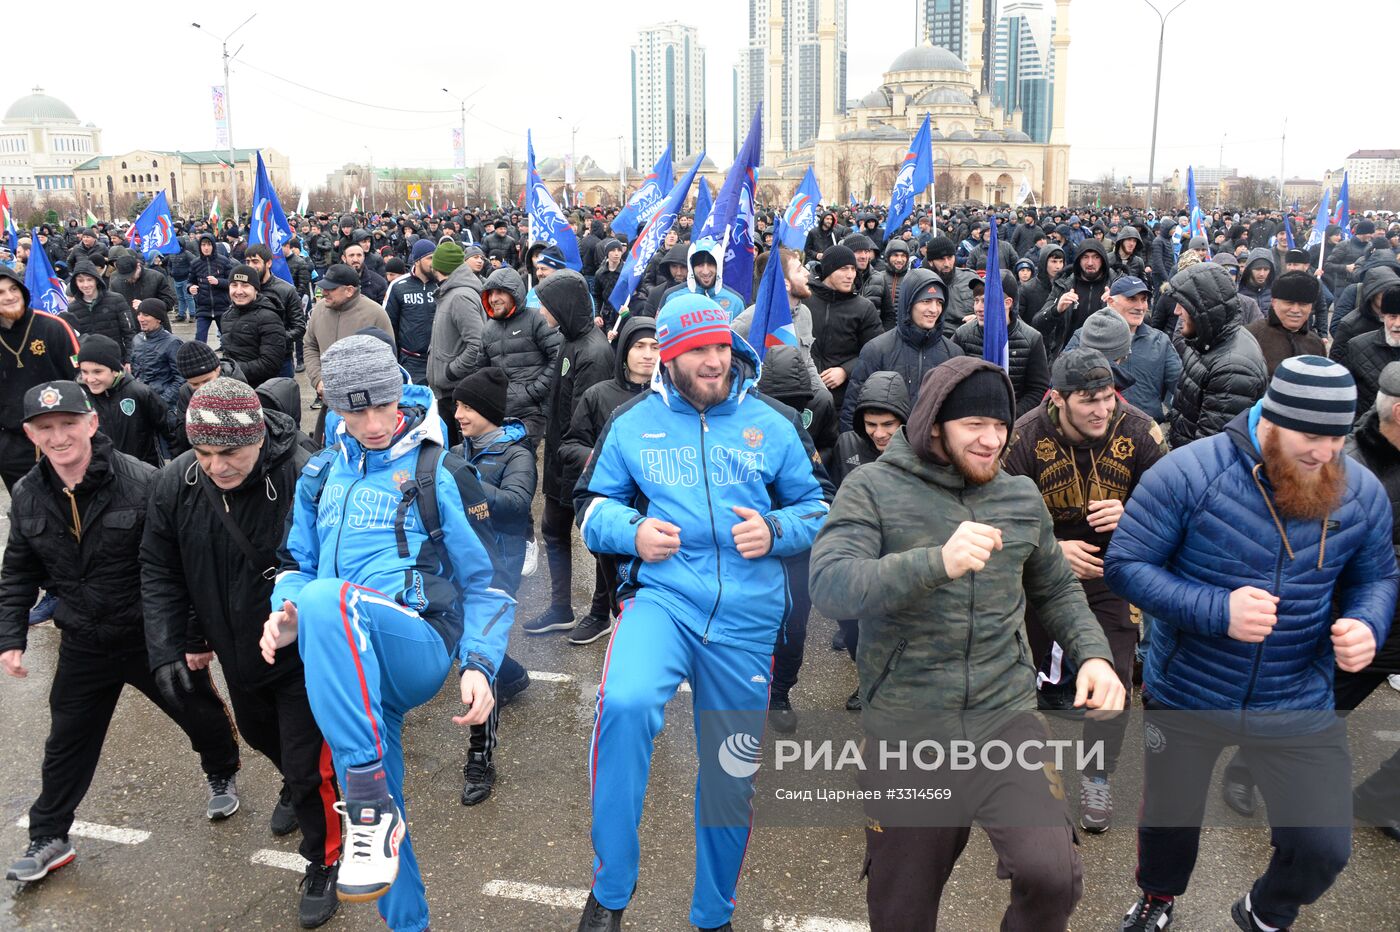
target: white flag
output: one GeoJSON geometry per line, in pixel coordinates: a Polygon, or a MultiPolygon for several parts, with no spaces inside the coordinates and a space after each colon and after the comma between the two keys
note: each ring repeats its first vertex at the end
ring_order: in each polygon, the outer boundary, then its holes
{"type": "Polygon", "coordinates": [[[1027,178],[1023,176],[1018,189],[1016,199],[1016,207],[1021,205],[1032,195],[1032,190],[1029,182],[1027,178]]]}

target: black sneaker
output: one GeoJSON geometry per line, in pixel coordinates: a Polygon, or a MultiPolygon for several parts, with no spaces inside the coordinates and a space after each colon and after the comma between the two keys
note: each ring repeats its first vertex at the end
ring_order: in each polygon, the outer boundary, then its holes
{"type": "Polygon", "coordinates": [[[846,651],[845,633],[838,627],[831,639],[830,646],[833,651],[846,651]]]}
{"type": "MultiPolygon", "coordinates": [[[[1231,909],[1231,916],[1237,926],[1246,932],[1262,932],[1264,926],[1255,919],[1249,895],[1246,896],[1235,902],[1231,909]]],[[[1288,932],[1288,928],[1281,928],[1278,932],[1288,932]]]]}
{"type": "Polygon", "coordinates": [[[796,731],[797,725],[797,717],[787,696],[771,696],[769,704],[768,721],[775,731],[784,734],[790,734],[796,731]]]}
{"type": "Polygon", "coordinates": [[[24,855],[11,864],[6,873],[6,879],[11,881],[30,882],[42,880],[50,873],[72,862],[77,854],[66,838],[48,836],[32,839],[29,844],[24,855]]]}
{"type": "Polygon", "coordinates": [[[585,645],[590,644],[610,634],[615,627],[610,615],[598,616],[590,614],[581,619],[573,628],[568,637],[570,643],[576,645],[585,645]]]}
{"type": "Polygon", "coordinates": [[[309,406],[310,410],[320,410],[324,408],[324,403],[319,397],[313,400],[309,406]]]}
{"type": "Polygon", "coordinates": [[[291,792],[284,783],[270,819],[270,829],[273,835],[281,837],[296,831],[299,827],[299,820],[292,805],[291,792]]]}
{"type": "Polygon", "coordinates": [[[845,703],[845,709],[848,711],[858,712],[863,708],[863,704],[858,688],[848,697],[845,703]]]}
{"type": "Polygon", "coordinates": [[[574,616],[570,607],[552,606],[543,613],[529,620],[522,627],[526,634],[537,635],[556,631],[569,630],[574,627],[574,616]]]}
{"type": "Polygon", "coordinates": [[[497,682],[497,702],[500,707],[504,706],[529,687],[531,681],[527,671],[522,673],[523,674],[510,682],[497,682]]]}
{"type": "Polygon", "coordinates": [[[219,821],[227,819],[238,811],[240,804],[235,777],[231,775],[227,777],[206,776],[210,795],[206,812],[208,820],[219,821]]]}
{"type": "Polygon", "coordinates": [[[470,753],[467,764],[463,767],[464,785],[461,796],[461,803],[465,806],[474,806],[486,800],[491,794],[496,775],[494,764],[487,761],[484,753],[470,753]]]}
{"type": "Polygon", "coordinates": [[[1256,810],[1256,801],[1255,790],[1253,786],[1226,779],[1222,783],[1222,796],[1228,807],[1241,816],[1248,818],[1254,817],[1256,810]]]}
{"type": "Polygon", "coordinates": [[[1124,917],[1120,926],[1121,932],[1161,932],[1169,927],[1172,920],[1173,900],[1143,894],[1134,906],[1124,917]]]}
{"type": "Polygon", "coordinates": [[[322,925],[335,915],[339,906],[335,884],[338,873],[338,864],[329,865],[309,864],[300,885],[302,892],[298,914],[298,922],[303,929],[313,929],[322,925]]]}
{"type": "Polygon", "coordinates": [[[625,907],[613,910],[600,905],[591,891],[590,892],[579,924],[577,932],[622,932],[622,917],[625,907]]]}

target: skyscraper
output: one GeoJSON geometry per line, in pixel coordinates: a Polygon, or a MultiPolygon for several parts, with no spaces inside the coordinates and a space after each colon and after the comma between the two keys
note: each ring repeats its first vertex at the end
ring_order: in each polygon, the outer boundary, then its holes
{"type": "Polygon", "coordinates": [[[704,99],[705,79],[705,51],[696,43],[696,28],[672,21],[645,28],[639,32],[637,43],[631,47],[632,107],[632,166],[641,171],[649,169],[669,144],[673,147],[673,159],[678,163],[699,153],[705,149],[706,127],[704,99]]]}
{"type": "Polygon", "coordinates": [[[1037,142],[1048,143],[1053,114],[1054,57],[1051,42],[1056,20],[1041,0],[1011,0],[1002,6],[996,25],[991,69],[992,75],[990,89],[994,106],[1004,107],[1008,112],[1022,111],[1022,130],[1037,142]]]}
{"type": "MultiPolygon", "coordinates": [[[[816,138],[821,119],[821,47],[819,33],[821,0],[748,0],[748,43],[740,52],[734,75],[734,136],[736,148],[742,141],[758,104],[771,99],[775,102],[765,109],[765,124],[776,118],[779,122],[783,149],[794,150],[816,138]],[[781,68],[770,68],[775,50],[781,59],[781,68]],[[776,50],[771,47],[770,38],[776,38],[781,47],[776,50]]],[[[835,112],[844,114],[846,94],[846,0],[834,0],[836,73],[835,112]]],[[[766,126],[764,138],[772,138],[766,126]]]]}
{"type": "Polygon", "coordinates": [[[968,0],[916,0],[918,19],[916,45],[925,41],[949,50],[966,63],[981,61],[981,85],[984,89],[991,82],[990,67],[996,18],[997,0],[983,0],[980,4],[968,0]],[[971,43],[977,40],[976,30],[970,29],[969,16],[980,13],[982,20],[980,56],[971,47],[971,43]]]}

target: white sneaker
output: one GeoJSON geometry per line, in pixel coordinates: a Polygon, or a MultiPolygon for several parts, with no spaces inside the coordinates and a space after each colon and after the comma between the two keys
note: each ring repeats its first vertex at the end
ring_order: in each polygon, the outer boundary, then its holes
{"type": "Polygon", "coordinates": [[[1390,687],[1400,692],[1400,674],[1392,674],[1388,676],[1388,683],[1390,687]]]}
{"type": "Polygon", "coordinates": [[[522,569],[522,576],[530,576],[534,574],[538,566],[538,546],[535,541],[531,540],[526,542],[525,554],[522,569]]]}
{"type": "Polygon", "coordinates": [[[337,802],[334,808],[345,817],[342,858],[336,883],[337,896],[341,901],[362,902],[375,900],[386,893],[396,878],[399,861],[399,847],[406,833],[406,827],[400,809],[392,803],[387,810],[373,803],[337,802]]]}

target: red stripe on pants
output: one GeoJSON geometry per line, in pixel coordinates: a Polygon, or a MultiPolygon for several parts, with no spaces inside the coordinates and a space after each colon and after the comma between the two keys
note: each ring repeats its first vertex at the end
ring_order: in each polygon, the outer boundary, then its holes
{"type": "Polygon", "coordinates": [[[359,681],[366,714],[370,722],[375,738],[377,755],[382,759],[383,753],[378,726],[373,714],[370,694],[349,618],[347,610],[347,594],[354,586],[348,583],[343,583],[339,603],[344,629],[359,681]]]}

